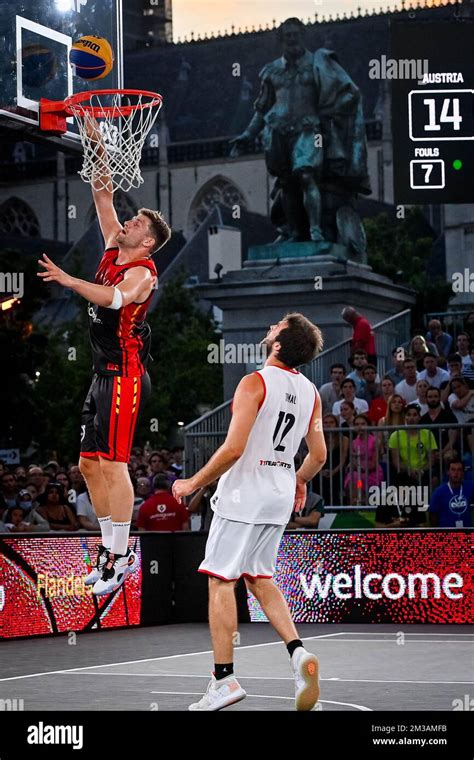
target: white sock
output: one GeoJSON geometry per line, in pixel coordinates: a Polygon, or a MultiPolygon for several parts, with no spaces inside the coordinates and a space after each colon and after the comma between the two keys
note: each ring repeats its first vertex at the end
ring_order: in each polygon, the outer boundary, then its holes
{"type": "Polygon", "coordinates": [[[130,528],[131,522],[114,522],[112,524],[113,533],[111,545],[111,553],[116,554],[125,555],[127,551],[130,528]]]}
{"type": "Polygon", "coordinates": [[[111,515],[106,517],[98,517],[98,521],[100,526],[102,537],[102,544],[105,548],[109,550],[111,549],[111,545],[113,533],[111,515]]]}

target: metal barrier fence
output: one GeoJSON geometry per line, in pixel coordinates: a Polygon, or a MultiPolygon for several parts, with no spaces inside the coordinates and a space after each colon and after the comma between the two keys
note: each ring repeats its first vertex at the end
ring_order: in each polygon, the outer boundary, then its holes
{"type": "Polygon", "coordinates": [[[367,426],[361,436],[355,428],[334,428],[325,431],[327,458],[325,466],[312,482],[312,490],[324,497],[325,505],[338,508],[393,506],[415,510],[428,504],[433,490],[443,482],[448,464],[454,457],[463,459],[474,452],[473,422],[445,424],[411,425],[402,427],[386,426],[367,426]]]}
{"type": "MultiPolygon", "coordinates": [[[[185,426],[185,445],[184,470],[187,477],[197,471],[209,458],[224,439],[230,420],[230,400],[229,400],[185,426]]],[[[373,328],[375,333],[379,375],[382,377],[391,365],[391,353],[394,348],[401,345],[410,333],[410,309],[407,309],[376,324],[373,328]]],[[[342,363],[347,367],[350,354],[351,339],[349,338],[322,352],[308,365],[300,369],[318,388],[330,379],[329,365],[337,362],[342,363]]]]}
{"type": "Polygon", "coordinates": [[[464,331],[464,318],[473,310],[467,309],[463,310],[438,312],[429,312],[424,315],[424,323],[427,325],[431,319],[437,319],[441,321],[444,330],[448,332],[453,338],[453,342],[451,351],[455,353],[456,344],[456,340],[459,333],[464,331]]]}
{"type": "MultiPolygon", "coordinates": [[[[312,482],[311,490],[323,497],[325,506],[330,511],[350,510],[359,508],[375,510],[386,519],[387,514],[402,517],[408,526],[421,523],[434,489],[443,482],[449,461],[454,458],[474,460],[474,427],[471,423],[412,425],[401,428],[394,426],[368,426],[360,433],[352,427],[326,429],[327,460],[325,466],[312,482]]],[[[210,433],[203,430],[192,434],[193,447],[189,450],[187,464],[191,473],[201,468],[225,438],[230,414],[227,404],[217,408],[220,415],[221,428],[210,433]]],[[[295,462],[297,468],[303,460],[307,449],[302,445],[295,462]]]]}
{"type": "MultiPolygon", "coordinates": [[[[376,324],[373,328],[376,338],[377,364],[378,372],[381,378],[391,367],[391,351],[405,342],[410,330],[411,309],[407,309],[376,324]]],[[[335,363],[341,363],[349,368],[349,359],[351,351],[351,339],[346,339],[323,351],[309,364],[300,369],[318,388],[330,380],[330,366],[335,363]]]]}

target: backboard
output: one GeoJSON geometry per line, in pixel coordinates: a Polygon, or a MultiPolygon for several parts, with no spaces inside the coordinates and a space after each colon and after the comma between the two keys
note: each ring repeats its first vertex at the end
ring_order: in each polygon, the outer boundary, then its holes
{"type": "MultiPolygon", "coordinates": [[[[2,0],[0,15],[0,125],[25,132],[31,136],[39,135],[39,98],[61,100],[76,92],[101,89],[114,89],[123,87],[122,51],[122,0],[2,0]],[[115,62],[111,73],[104,78],[89,82],[74,75],[69,62],[69,51],[74,41],[83,36],[90,34],[107,38],[114,51],[115,62]]],[[[81,146],[72,117],[68,122],[68,131],[60,140],[67,144],[81,146]]]]}

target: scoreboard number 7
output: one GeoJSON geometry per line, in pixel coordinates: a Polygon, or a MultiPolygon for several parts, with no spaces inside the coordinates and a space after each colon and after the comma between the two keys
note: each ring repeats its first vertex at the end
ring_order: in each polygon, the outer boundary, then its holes
{"type": "Polygon", "coordinates": [[[428,98],[423,100],[423,102],[428,108],[429,119],[428,124],[425,124],[423,128],[425,132],[432,131],[441,131],[441,122],[452,123],[454,131],[459,131],[463,119],[460,113],[460,102],[459,98],[454,97],[452,98],[444,98],[440,114],[439,125],[436,121],[436,98],[428,98]],[[449,115],[449,109],[452,101],[452,115],[449,115]]]}
{"type": "Polygon", "coordinates": [[[426,171],[424,179],[425,183],[429,183],[429,178],[431,173],[433,169],[433,164],[429,163],[424,163],[420,165],[422,169],[426,171]]]}

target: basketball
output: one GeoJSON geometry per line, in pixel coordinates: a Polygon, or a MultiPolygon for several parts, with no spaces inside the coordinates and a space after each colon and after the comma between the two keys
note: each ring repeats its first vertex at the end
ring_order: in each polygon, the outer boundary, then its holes
{"type": "Polygon", "coordinates": [[[104,38],[89,35],[81,38],[74,42],[70,52],[69,59],[76,75],[82,78],[90,81],[104,78],[110,73],[113,67],[114,60],[114,56],[112,48],[109,42],[104,38]]]}

